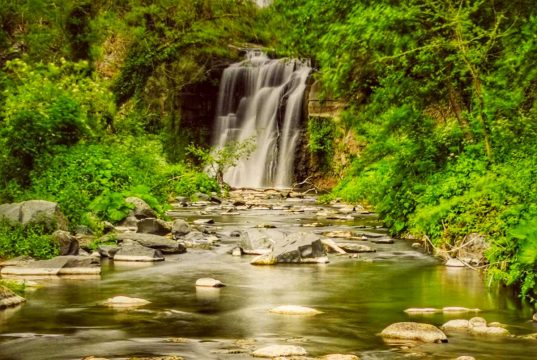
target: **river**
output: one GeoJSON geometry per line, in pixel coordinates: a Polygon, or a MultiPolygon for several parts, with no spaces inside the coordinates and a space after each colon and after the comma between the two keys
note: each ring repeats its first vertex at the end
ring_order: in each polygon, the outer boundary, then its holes
{"type": "MultiPolygon", "coordinates": [[[[252,350],[270,344],[292,344],[304,347],[312,357],[333,353],[356,354],[362,359],[451,359],[468,354],[478,359],[535,359],[537,341],[511,337],[485,338],[463,333],[448,333],[449,342],[445,344],[427,344],[409,348],[391,347],[377,334],[391,323],[402,321],[426,322],[438,326],[453,318],[471,318],[474,314],[411,316],[403,311],[410,307],[430,307],[459,306],[482,309],[479,316],[508,325],[512,334],[520,335],[537,332],[537,325],[531,322],[532,308],[523,304],[506,290],[486,287],[480,273],[467,269],[445,267],[435,259],[415,249],[406,240],[395,240],[395,244],[372,244],[378,252],[354,257],[329,254],[329,264],[251,266],[249,256],[235,257],[227,253],[235,245],[228,239],[212,250],[190,250],[185,254],[167,256],[164,262],[148,264],[103,262],[101,278],[90,279],[47,278],[36,280],[42,286],[26,292],[27,301],[23,306],[0,312],[0,359],[80,359],[89,355],[111,359],[122,359],[138,356],[176,355],[188,359],[250,359],[252,350]],[[103,300],[118,295],[143,298],[152,302],[136,310],[119,311],[101,305],[103,300]],[[311,317],[284,316],[268,312],[273,307],[288,304],[312,307],[324,313],[311,317]],[[218,289],[195,289],[195,280],[202,277],[214,277],[228,286],[218,289]]],[[[210,227],[220,233],[267,224],[286,231],[311,231],[348,230],[384,233],[374,214],[355,215],[353,220],[318,219],[315,209],[321,209],[313,197],[301,199],[266,200],[262,207],[240,208],[230,215],[224,215],[219,207],[202,208],[188,207],[175,209],[170,215],[186,219],[211,218],[217,222],[210,227]],[[324,227],[303,227],[318,221],[324,227]],[[264,209],[265,204],[277,209],[264,209]]]]}

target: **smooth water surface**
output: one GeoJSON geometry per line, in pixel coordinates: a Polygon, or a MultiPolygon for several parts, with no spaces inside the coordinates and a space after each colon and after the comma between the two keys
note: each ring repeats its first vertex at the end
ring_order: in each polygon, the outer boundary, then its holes
{"type": "MultiPolygon", "coordinates": [[[[537,332],[537,327],[530,321],[533,309],[523,306],[511,295],[486,288],[480,274],[471,270],[445,267],[432,258],[412,249],[407,241],[397,240],[395,244],[375,245],[377,254],[361,254],[356,257],[330,255],[330,263],[322,265],[284,265],[257,267],[249,264],[251,257],[233,257],[226,252],[234,245],[228,240],[214,250],[191,250],[185,254],[168,256],[164,262],[153,264],[138,264],[103,262],[103,275],[96,279],[52,279],[38,280],[43,286],[26,294],[27,304],[0,313],[0,359],[79,359],[90,355],[111,358],[126,358],[137,355],[177,355],[189,359],[251,359],[248,351],[234,351],[236,340],[246,339],[252,350],[270,344],[294,344],[304,347],[312,357],[333,353],[353,353],[364,359],[401,359],[406,358],[451,359],[461,355],[471,355],[479,359],[534,359],[537,352],[537,341],[508,338],[485,339],[467,334],[448,334],[449,343],[424,345],[408,349],[402,349],[385,344],[377,334],[386,326],[397,321],[417,321],[440,325],[450,319],[469,318],[475,314],[452,315],[410,316],[402,311],[410,307],[431,307],[460,306],[483,309],[478,316],[510,325],[509,330],[516,335],[537,332]],[[119,311],[102,306],[101,301],[117,295],[145,298],[152,303],[136,310],[119,311]],[[270,308],[287,304],[310,306],[324,313],[313,317],[286,316],[269,313],[270,308]],[[196,289],[194,282],[201,277],[214,277],[228,285],[220,289],[196,289]],[[182,337],[188,340],[169,340],[182,337]]],[[[317,220],[312,213],[268,210],[242,210],[237,216],[212,216],[222,231],[251,227],[258,223],[271,223],[289,231],[324,231],[330,229],[360,229],[355,226],[378,225],[372,216],[359,217],[354,221],[325,221],[326,228],[306,228],[299,225],[317,220]]],[[[185,218],[202,218],[191,209],[179,210],[185,218]]]]}

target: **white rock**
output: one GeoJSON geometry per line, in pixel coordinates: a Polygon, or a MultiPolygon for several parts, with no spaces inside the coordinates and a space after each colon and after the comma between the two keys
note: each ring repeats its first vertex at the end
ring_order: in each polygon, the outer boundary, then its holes
{"type": "Polygon", "coordinates": [[[455,331],[468,330],[469,328],[469,321],[464,319],[459,319],[455,320],[451,320],[447,322],[443,325],[441,327],[442,330],[447,331],[455,331]]]}
{"type": "Polygon", "coordinates": [[[151,302],[144,299],[138,298],[134,298],[123,296],[116,296],[105,301],[104,304],[113,307],[136,307],[145,305],[150,303],[151,302]]]}
{"type": "Polygon", "coordinates": [[[254,351],[252,355],[255,357],[259,357],[272,358],[282,356],[304,356],[308,354],[305,349],[301,347],[297,346],[287,345],[271,345],[254,351]]]}
{"type": "Polygon", "coordinates": [[[447,337],[442,331],[434,326],[429,324],[409,322],[399,322],[401,323],[396,323],[389,326],[383,330],[380,335],[386,340],[398,340],[419,341],[433,343],[447,342],[447,337]]]}
{"type": "Polygon", "coordinates": [[[196,286],[199,287],[222,287],[226,286],[220,281],[212,278],[201,278],[196,281],[196,286]]]}
{"type": "Polygon", "coordinates": [[[479,327],[487,327],[487,323],[485,319],[480,317],[474,317],[469,320],[469,328],[471,329],[479,327]]]}
{"type": "Polygon", "coordinates": [[[403,311],[406,313],[411,314],[427,314],[436,313],[440,312],[440,310],[435,308],[409,308],[403,311]]]}
{"type": "Polygon", "coordinates": [[[287,315],[296,315],[309,316],[314,315],[321,314],[322,312],[312,308],[302,306],[290,305],[282,305],[284,306],[279,306],[270,310],[271,314],[272,313],[287,315]]]}

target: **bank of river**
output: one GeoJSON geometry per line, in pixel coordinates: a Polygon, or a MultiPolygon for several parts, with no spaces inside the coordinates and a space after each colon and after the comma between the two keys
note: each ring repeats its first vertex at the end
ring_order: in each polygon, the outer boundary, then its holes
{"type": "MultiPolygon", "coordinates": [[[[517,335],[537,332],[537,326],[531,322],[532,308],[521,304],[509,293],[486,288],[479,273],[465,268],[448,268],[411,247],[409,242],[396,239],[394,244],[371,244],[377,252],[355,256],[329,254],[329,264],[251,266],[251,256],[236,257],[227,253],[235,246],[233,238],[227,238],[212,250],[190,250],[184,254],[166,256],[166,261],[157,263],[124,263],[103,261],[102,277],[91,279],[39,279],[42,286],[26,293],[27,304],[0,313],[0,359],[79,359],[90,355],[115,359],[139,356],[176,355],[188,359],[248,359],[252,350],[271,344],[292,344],[304,347],[312,357],[333,353],[356,354],[362,359],[450,359],[469,354],[477,359],[534,359],[537,352],[537,341],[507,337],[485,338],[463,333],[448,333],[449,342],[445,344],[427,344],[408,349],[386,345],[378,334],[388,325],[400,321],[425,322],[439,326],[451,319],[472,317],[476,314],[459,314],[407,315],[404,310],[411,307],[432,307],[459,306],[481,309],[480,316],[491,322],[495,321],[509,325],[509,331],[517,335]],[[119,295],[143,298],[152,302],[135,310],[119,311],[103,306],[101,301],[119,295]],[[272,307],[289,304],[308,306],[324,312],[314,317],[285,316],[268,312],[272,307]],[[227,287],[216,289],[196,289],[195,282],[200,277],[213,277],[225,283],[227,287]]],[[[283,231],[313,231],[350,230],[383,234],[383,230],[374,215],[352,213],[348,219],[327,219],[316,215],[318,211],[330,210],[315,204],[313,198],[260,201],[249,209],[240,206],[227,215],[221,207],[178,207],[170,214],[190,221],[201,218],[212,218],[216,222],[208,228],[223,233],[270,224],[283,231]],[[316,222],[324,227],[303,226],[316,222]]]]}

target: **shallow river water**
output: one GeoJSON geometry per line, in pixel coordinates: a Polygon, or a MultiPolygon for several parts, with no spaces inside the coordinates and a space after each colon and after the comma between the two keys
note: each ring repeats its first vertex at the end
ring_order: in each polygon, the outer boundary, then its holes
{"type": "MultiPolygon", "coordinates": [[[[89,355],[118,359],[140,356],[175,355],[188,359],[251,359],[250,351],[269,344],[292,344],[304,347],[312,357],[333,353],[356,354],[362,359],[452,359],[462,355],[470,355],[478,359],[537,359],[537,340],[524,340],[517,338],[484,338],[464,333],[448,334],[448,344],[429,344],[403,349],[385,344],[377,334],[391,323],[402,321],[425,322],[439,326],[450,319],[469,318],[474,314],[411,316],[402,311],[410,307],[430,307],[459,306],[482,309],[479,316],[506,324],[511,334],[522,335],[537,332],[537,325],[531,322],[532,309],[507,292],[486,287],[480,274],[469,269],[447,268],[434,259],[413,249],[407,241],[397,239],[394,244],[373,245],[378,251],[374,254],[361,254],[356,258],[329,254],[330,264],[303,265],[251,266],[249,256],[235,257],[226,253],[234,246],[229,240],[212,250],[189,250],[186,254],[167,256],[166,261],[153,264],[116,263],[103,261],[103,274],[97,279],[37,279],[42,286],[26,293],[27,303],[17,308],[0,312],[0,359],[80,359],[89,355]],[[118,311],[100,305],[103,300],[118,295],[144,298],[152,303],[136,310],[118,311]],[[288,304],[307,306],[324,312],[314,317],[285,316],[269,313],[270,308],[288,304]],[[200,277],[214,277],[228,285],[220,289],[196,289],[194,282],[200,277]]],[[[318,220],[314,211],[294,212],[279,210],[239,210],[236,215],[223,216],[217,214],[199,215],[199,209],[183,208],[172,214],[189,220],[205,217],[213,218],[216,222],[212,227],[224,231],[247,228],[263,223],[288,231],[365,230],[383,233],[373,215],[358,216],[355,220],[318,220]],[[321,221],[326,227],[301,227],[301,225],[321,221]]],[[[313,199],[294,200],[290,205],[314,207],[313,199]]]]}

